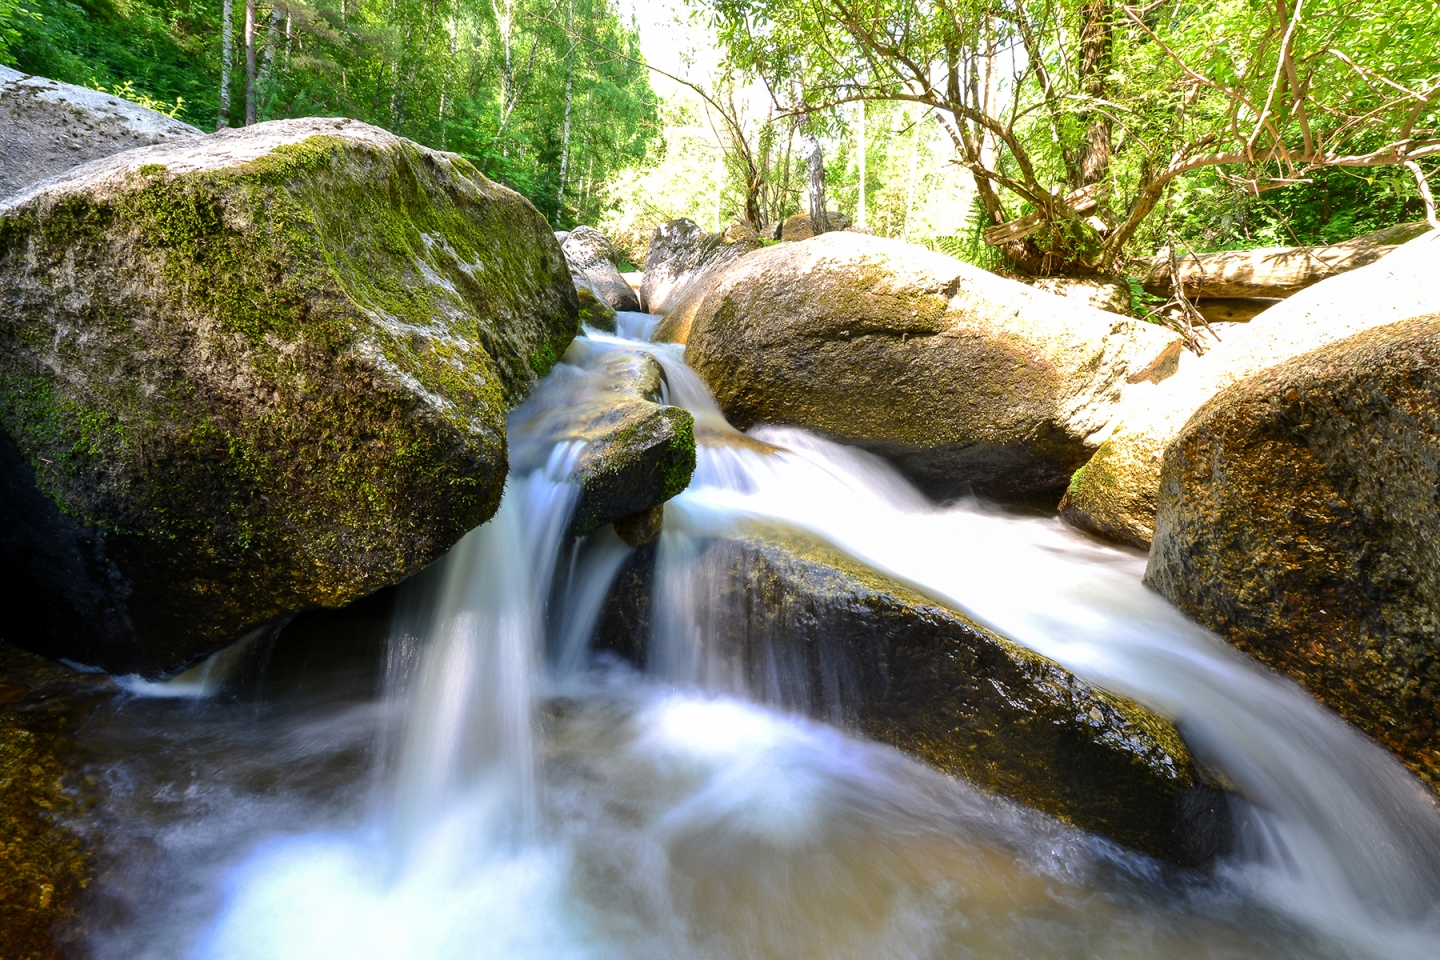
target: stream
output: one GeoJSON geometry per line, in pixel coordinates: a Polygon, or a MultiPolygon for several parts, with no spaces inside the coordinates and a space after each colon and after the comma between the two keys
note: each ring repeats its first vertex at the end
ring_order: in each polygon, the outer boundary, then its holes
{"type": "Polygon", "coordinates": [[[645,343],[656,318],[621,313],[617,336],[589,330],[511,417],[511,443],[535,469],[510,476],[499,513],[418,578],[335,615],[302,615],[275,640],[228,652],[168,684],[133,683],[79,732],[80,830],[97,841],[100,874],[84,902],[83,949],[102,958],[757,958],[1434,958],[1440,938],[1440,815],[1431,797],[1399,764],[1294,685],[1240,655],[1141,585],[1143,555],[1091,541],[1051,516],[1026,515],[969,499],[936,507],[881,460],[794,429],[767,428],[736,434],[675,346],[645,343]],[[835,724],[843,706],[778,669],[757,684],[717,653],[711,629],[719,599],[701,549],[710,538],[755,529],[801,531],[960,610],[994,630],[1174,720],[1203,768],[1236,791],[1237,850],[1204,872],[1173,868],[942,774],[835,724]],[[592,390],[586,364],[610,350],[649,351],[665,369],[666,400],[694,413],[699,459],[691,486],[668,504],[655,556],[653,629],[644,671],[589,646],[611,584],[632,551],[608,527],[575,545],[564,535],[578,490],[566,479],[577,450],[534,428],[592,390]]]}

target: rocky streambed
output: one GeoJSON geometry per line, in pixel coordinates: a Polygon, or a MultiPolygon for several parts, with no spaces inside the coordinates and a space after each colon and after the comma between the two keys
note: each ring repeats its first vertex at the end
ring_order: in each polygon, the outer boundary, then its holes
{"type": "Polygon", "coordinates": [[[1433,794],[1343,723],[1141,587],[1136,557],[1062,528],[1152,547],[1145,582],[1219,636],[1296,680],[1435,787],[1433,533],[1440,516],[1433,372],[1440,245],[1432,234],[1278,303],[1202,357],[1170,331],[908,245],[848,231],[770,243],[738,228],[708,236],[686,221],[657,229],[638,291],[619,274],[615,248],[589,227],[558,237],[525,200],[454,157],[345,119],[280,121],[212,135],[124,118],[150,146],[108,136],[71,170],[38,148],[62,86],[4,75],[0,83],[30,98],[27,175],[0,204],[0,590],[7,609],[1,697],[4,955],[306,956],[317,930],[346,925],[361,956],[390,941],[365,935],[369,903],[412,956],[428,920],[464,943],[506,913],[474,891],[508,886],[526,855],[553,931],[505,927],[506,955],[876,955],[914,941],[1065,956],[1067,936],[1096,929],[1067,905],[1037,934],[1026,889],[1059,883],[1061,901],[1123,903],[1152,876],[1176,903],[1145,899],[1131,919],[1141,932],[1096,941],[1188,955],[1160,926],[1206,931],[1215,955],[1350,955],[1360,941],[1401,956],[1426,939],[1440,885],[1440,823],[1433,794]],[[971,870],[1009,858],[1017,872],[961,896],[971,870]],[[1220,920],[1194,896],[1202,887],[1260,917],[1220,920]],[[871,862],[903,836],[951,852],[871,862]],[[181,912],[136,889],[194,887],[181,912]],[[1306,914],[1305,898],[1323,889],[1331,920],[1306,914]],[[419,900],[460,910],[436,919],[419,900]]]}

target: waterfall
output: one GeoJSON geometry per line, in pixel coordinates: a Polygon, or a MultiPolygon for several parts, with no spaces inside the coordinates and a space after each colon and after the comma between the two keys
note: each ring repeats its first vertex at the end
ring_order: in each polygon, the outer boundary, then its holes
{"type": "MultiPolygon", "coordinates": [[[[320,957],[533,960],[688,957],[704,960],[819,960],[921,957],[1428,958],[1440,933],[1440,818],[1429,795],[1393,760],[1292,684],[1243,657],[1142,586],[1139,555],[1093,543],[1052,518],[1009,514],[976,502],[931,505],[879,458],[791,429],[733,430],[679,348],[589,331],[510,419],[512,470],[498,513],[402,590],[393,621],[381,699],[301,723],[277,739],[285,704],[267,706],[277,724],[234,739],[195,737],[160,713],[165,751],[220,783],[173,823],[148,796],[187,797],[168,780],[154,789],[137,768],[125,823],[161,818],[144,847],[167,852],[111,891],[139,921],[94,936],[97,956],[247,960],[320,957]],[[1178,872],[847,733],[850,694],[839,655],[811,674],[792,666],[777,624],[758,664],[738,661],[718,639],[727,604],[759,602],[717,577],[706,549],[717,537],[805,535],[964,612],[976,621],[1174,720],[1202,767],[1238,792],[1241,848],[1207,874],[1178,872]],[[578,540],[566,531],[579,492],[569,476],[582,448],[560,438],[567,408],[598,388],[589,365],[610,350],[648,350],[665,370],[664,398],[694,414],[699,458],[691,487],[666,505],[664,529],[652,552],[636,553],[607,528],[578,540]],[[654,553],[646,671],[597,663],[588,648],[618,572],[654,553]],[[373,790],[362,771],[318,799],[302,788],[315,767],[342,750],[376,755],[373,790]]],[[[620,332],[644,337],[654,319],[622,314],[620,332]]],[[[222,699],[192,708],[231,718],[222,699]]],[[[153,712],[177,701],[145,700],[153,712]]]]}
{"type": "MultiPolygon", "coordinates": [[[[704,560],[705,541],[754,525],[805,531],[873,568],[914,584],[999,633],[1065,665],[1091,684],[1126,695],[1174,720],[1200,762],[1239,790],[1242,849],[1223,867],[1260,897],[1335,934],[1400,950],[1417,949],[1440,934],[1440,815],[1430,794],[1391,757],[1296,686],[1229,647],[1141,584],[1144,558],[1131,551],[1096,544],[1053,518],[1022,517],[966,502],[935,508],[879,458],[791,429],[761,428],[749,434],[772,449],[766,453],[724,442],[702,444],[692,487],[670,504],[657,556],[652,668],[673,681],[752,696],[836,720],[849,712],[843,697],[796,688],[802,672],[760,668],[745,671],[714,644],[715,623],[724,617],[714,570],[704,560]]],[[[673,347],[657,347],[674,401],[690,408],[699,421],[719,414],[707,390],[673,347]]],[[[770,650],[772,661],[783,662],[785,651],[770,650]]],[[[832,671],[829,687],[844,687],[832,671]]]]}

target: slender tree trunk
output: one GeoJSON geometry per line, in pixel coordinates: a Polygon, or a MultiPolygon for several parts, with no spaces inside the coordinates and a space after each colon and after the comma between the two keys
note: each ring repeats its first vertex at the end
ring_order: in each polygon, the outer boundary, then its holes
{"type": "Polygon", "coordinates": [[[906,183],[906,195],[904,217],[902,224],[901,239],[909,241],[909,230],[913,213],[915,186],[918,165],[919,145],[919,120],[912,125],[911,149],[910,163],[906,183]]]}
{"type": "Polygon", "coordinates": [[[858,131],[859,183],[857,219],[858,225],[864,227],[867,222],[866,191],[867,165],[866,110],[866,102],[862,100],[859,102],[858,131]]]}
{"type": "Polygon", "coordinates": [[[279,50],[281,25],[284,17],[278,2],[271,7],[268,19],[266,42],[257,78],[257,99],[262,102],[268,99],[269,87],[273,78],[276,58],[279,50]]]}
{"type": "Polygon", "coordinates": [[[217,130],[227,128],[230,124],[231,70],[234,59],[233,18],[233,0],[223,0],[221,32],[222,46],[222,57],[217,130]]]}
{"type": "Polygon", "coordinates": [[[566,61],[565,99],[562,133],[562,147],[559,170],[559,184],[557,194],[557,210],[563,208],[569,153],[569,145],[571,129],[571,113],[573,96],[574,20],[574,0],[569,0],[567,15],[567,27],[570,34],[570,43],[566,61]]]}
{"type": "Polygon", "coordinates": [[[256,0],[246,0],[244,30],[245,58],[245,90],[246,94],[245,113],[245,126],[256,123],[256,80],[257,54],[255,42],[256,38],[256,0]]]}
{"type": "Polygon", "coordinates": [[[818,235],[829,230],[824,184],[824,168],[823,149],[817,137],[811,133],[806,133],[804,137],[808,177],[810,215],[813,234],[818,235]]]}

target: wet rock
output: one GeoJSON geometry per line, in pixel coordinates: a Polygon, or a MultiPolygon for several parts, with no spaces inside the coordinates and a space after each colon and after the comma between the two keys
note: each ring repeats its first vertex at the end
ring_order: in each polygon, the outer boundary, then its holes
{"type": "Polygon", "coordinates": [[[85,88],[24,74],[0,65],[0,154],[0,199],[84,163],[137,147],[201,137],[199,129],[121,98],[85,88]]]}
{"type": "Polygon", "coordinates": [[[76,920],[75,901],[93,876],[85,840],[65,823],[76,810],[76,802],[63,783],[71,752],[70,734],[94,707],[116,691],[106,677],[82,674],[0,642],[0,956],[37,959],[63,956],[66,933],[76,920]]]}
{"type": "Polygon", "coordinates": [[[616,329],[616,310],[608,303],[598,297],[590,287],[585,285],[572,275],[572,279],[576,280],[575,285],[579,308],[578,316],[581,324],[603,331],[613,333],[616,329]]]}
{"type": "Polygon", "coordinates": [[[1073,476],[1061,505],[1062,517],[1076,527],[1113,540],[1148,548],[1154,528],[1163,450],[1204,402],[1236,380],[1366,329],[1440,310],[1440,235],[1431,233],[1402,246],[1383,260],[1313,285],[1253,318],[1245,328],[1231,330],[1194,363],[1190,357],[1178,375],[1165,382],[1152,395],[1135,401],[1119,414],[1119,425],[1086,465],[1073,476]]]}
{"type": "Polygon", "coordinates": [[[519,473],[544,467],[554,445],[567,442],[579,448],[569,472],[581,488],[569,531],[580,537],[614,521],[626,540],[637,546],[658,536],[659,520],[651,511],[686,488],[696,465],[693,415],[683,409],[661,403],[662,370],[657,362],[646,353],[605,348],[577,339],[544,387],[512,414],[509,423],[513,469],[519,473]]]}
{"type": "MultiPolygon", "coordinates": [[[[722,233],[706,234],[692,220],[680,219],[667,222],[656,228],[647,252],[641,288],[642,309],[653,314],[668,314],[685,297],[710,282],[719,270],[762,245],[753,231],[742,225],[734,225],[722,233]]],[[[664,339],[657,329],[656,340],[664,339]]]]}
{"type": "MultiPolygon", "coordinates": [[[[842,724],[897,747],[947,772],[1150,854],[1182,863],[1200,863],[1228,847],[1228,811],[1222,793],[1201,783],[1185,745],[1171,723],[1128,700],[1094,689],[1057,664],[1004,639],[963,615],[808,538],[769,531],[751,531],[709,542],[681,588],[700,602],[694,636],[707,658],[706,681],[737,688],[774,705],[842,724]]],[[[654,547],[636,553],[621,571],[604,612],[595,645],[643,663],[655,611],[651,569],[654,547]]]]}
{"type": "Polygon", "coordinates": [[[562,249],[571,266],[585,278],[585,285],[603,302],[614,310],[638,311],[640,307],[639,298],[620,274],[618,267],[618,254],[608,239],[596,229],[586,226],[579,226],[567,234],[562,244],[562,249]]]}
{"type": "Polygon", "coordinates": [[[504,417],[566,348],[577,329],[575,296],[563,256],[543,218],[521,196],[487,181],[468,163],[353,121],[310,119],[269,123],[104,158],[0,203],[0,594],[8,611],[3,636],[45,654],[153,677],[173,673],[262,624],[307,607],[341,605],[423,568],[495,511],[507,471],[504,417]]]}
{"type": "Polygon", "coordinates": [[[1440,458],[1440,314],[1372,329],[1238,381],[1204,404],[1165,451],[1157,526],[1145,581],[1199,621],[1295,680],[1390,749],[1440,793],[1440,458]]]}
{"type": "Polygon", "coordinates": [[[1058,495],[1073,472],[1093,453],[1126,397],[1146,394],[1175,369],[1182,348],[1178,336],[1159,327],[1076,304],[913,245],[852,233],[829,233],[800,243],[777,245],[751,254],[725,270],[692,314],[686,360],[708,383],[729,420],[742,430],[758,423],[797,425],[886,456],[929,494],[941,499],[972,491],[995,496],[1058,495]]]}

